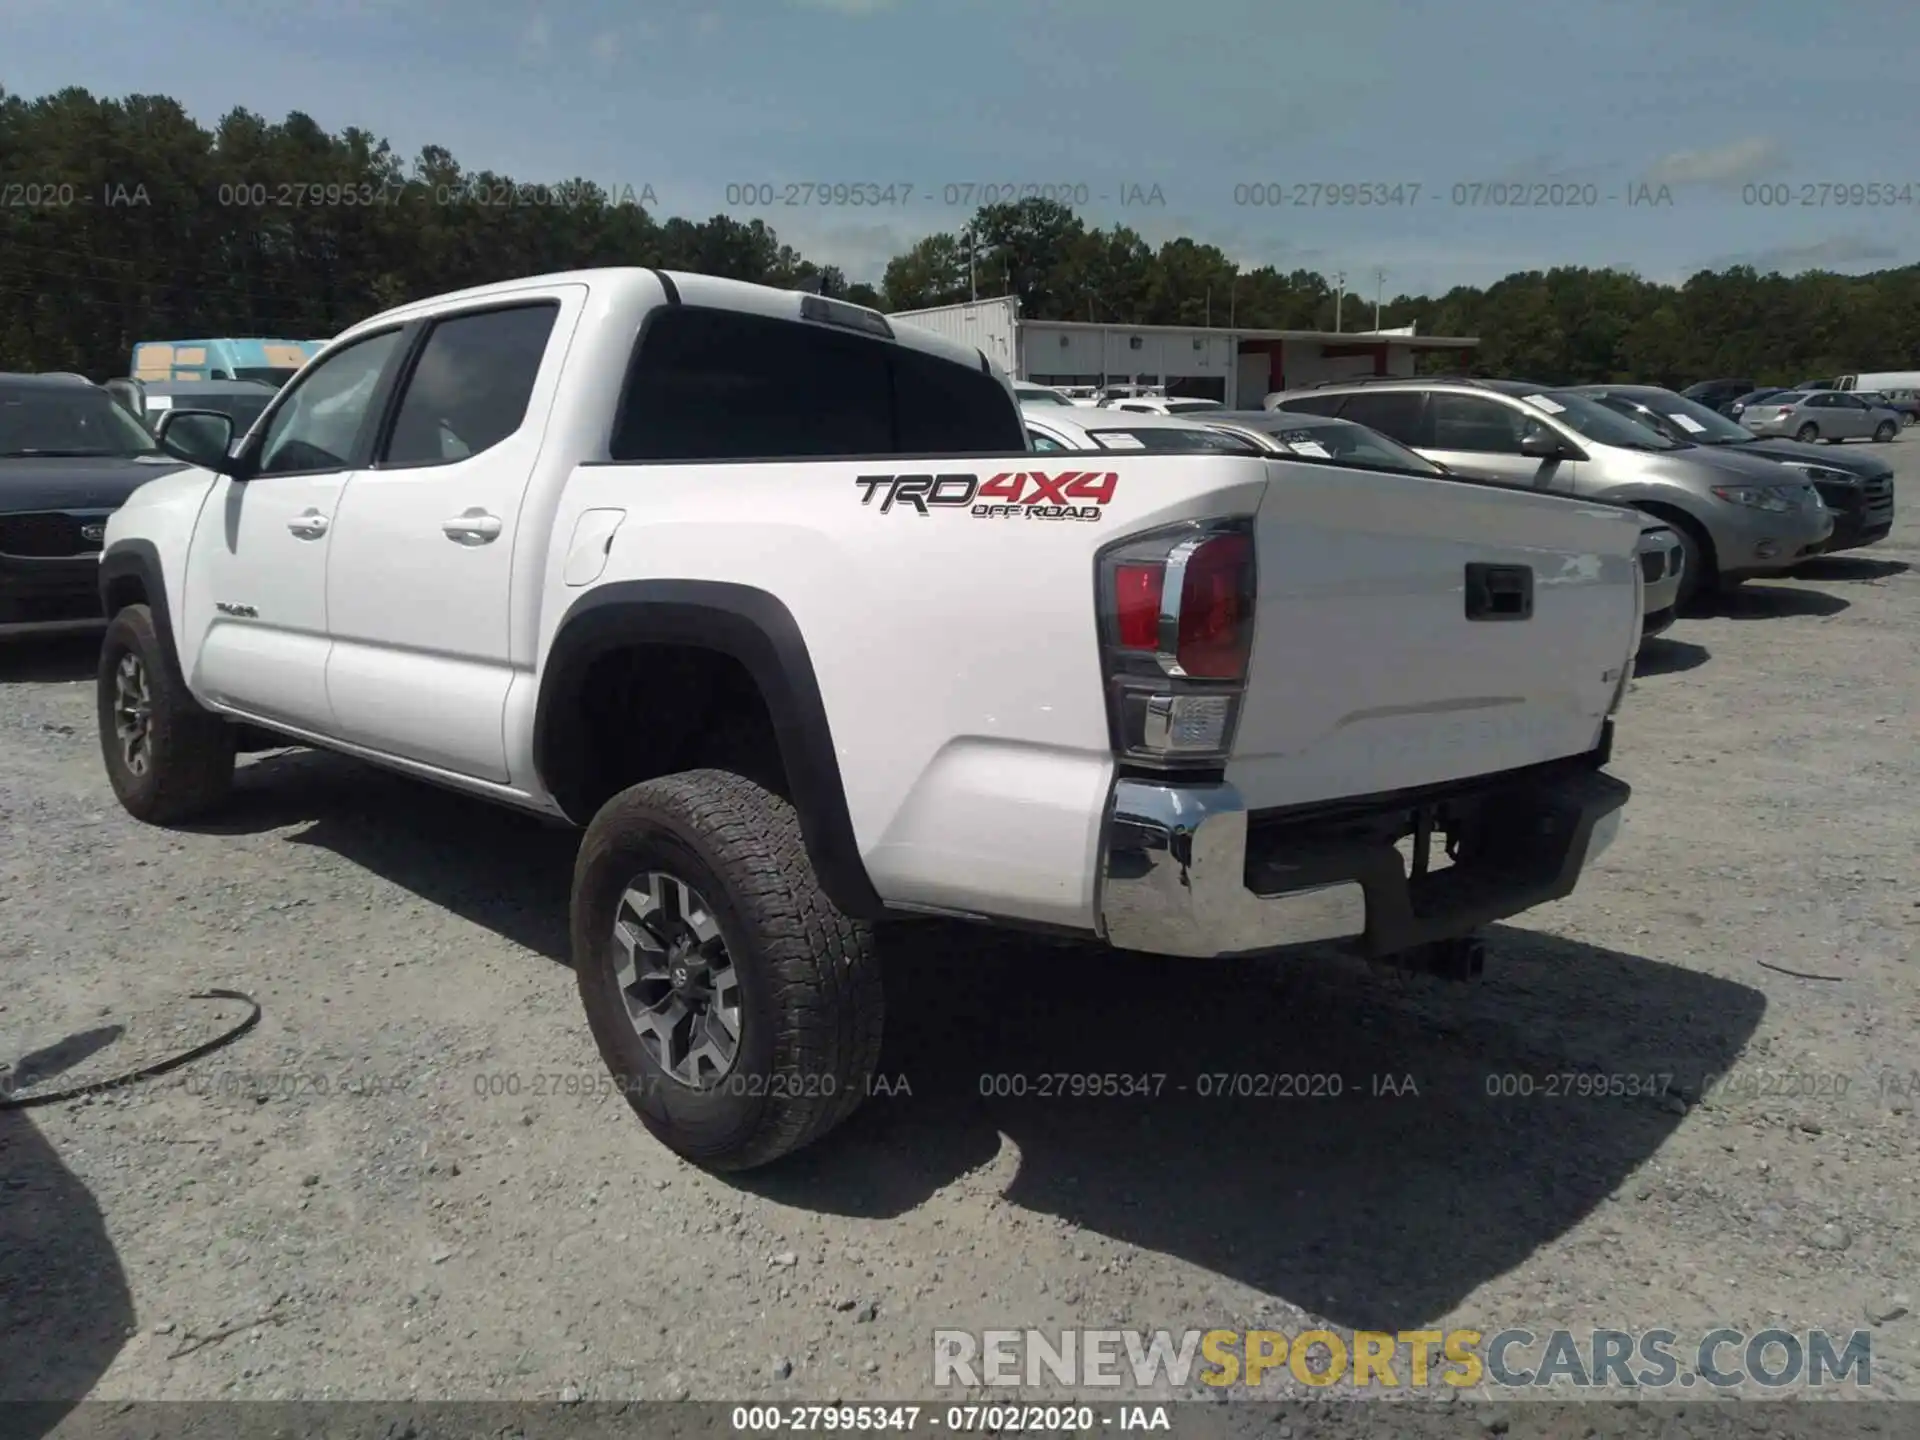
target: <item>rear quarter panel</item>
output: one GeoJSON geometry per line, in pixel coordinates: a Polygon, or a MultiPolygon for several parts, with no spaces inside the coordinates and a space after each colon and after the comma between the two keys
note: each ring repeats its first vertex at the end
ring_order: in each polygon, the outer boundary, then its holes
{"type": "Polygon", "coordinates": [[[580,465],[569,478],[555,520],[537,653],[549,654],[560,617],[584,589],[565,584],[566,539],[586,510],[625,510],[597,584],[656,577],[756,585],[784,602],[806,640],[825,704],[857,843],[875,886],[886,900],[1074,926],[1092,923],[1098,831],[1113,770],[1095,616],[1095,556],[1100,547],[1127,534],[1197,516],[1254,514],[1269,472],[1261,459],[1100,454],[780,463],[580,465]],[[991,478],[996,473],[1113,474],[1113,494],[1094,521],[975,514],[972,506],[885,505],[889,486],[861,479],[917,473],[991,478]]]}

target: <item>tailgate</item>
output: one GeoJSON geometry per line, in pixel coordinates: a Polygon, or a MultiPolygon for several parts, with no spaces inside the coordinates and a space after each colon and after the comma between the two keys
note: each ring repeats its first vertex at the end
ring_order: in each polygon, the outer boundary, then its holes
{"type": "Polygon", "coordinates": [[[1276,461],[1255,524],[1259,594],[1249,680],[1227,777],[1254,808],[1280,807],[1458,780],[1591,751],[1639,642],[1638,512],[1529,491],[1276,461]]]}

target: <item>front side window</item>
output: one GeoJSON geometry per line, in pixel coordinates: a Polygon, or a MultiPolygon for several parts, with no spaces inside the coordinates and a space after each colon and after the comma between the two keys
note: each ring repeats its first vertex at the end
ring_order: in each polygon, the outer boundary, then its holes
{"type": "Polygon", "coordinates": [[[542,303],[448,318],[434,324],[406,385],[383,461],[387,466],[429,466],[449,463],[483,453],[521,429],[558,312],[557,302],[542,303]]]}
{"type": "Polygon", "coordinates": [[[400,341],[398,329],[371,336],[340,350],[305,373],[298,387],[286,393],[286,400],[269,421],[261,441],[256,475],[347,469],[350,464],[357,439],[366,420],[382,374],[400,341]]]}
{"type": "Polygon", "coordinates": [[[1018,453],[1027,448],[1023,427],[1004,386],[990,374],[891,343],[822,325],[682,305],[656,312],[642,337],[609,453],[617,461],[711,461],[907,454],[1018,453]]]}
{"type": "Polygon", "coordinates": [[[1037,452],[1055,452],[1063,450],[1064,446],[1049,436],[1034,430],[1029,430],[1028,434],[1032,449],[1037,452]]]}
{"type": "Polygon", "coordinates": [[[1441,391],[1432,394],[1429,401],[1430,446],[1436,450],[1511,455],[1519,455],[1526,417],[1514,408],[1486,398],[1441,391]]]}

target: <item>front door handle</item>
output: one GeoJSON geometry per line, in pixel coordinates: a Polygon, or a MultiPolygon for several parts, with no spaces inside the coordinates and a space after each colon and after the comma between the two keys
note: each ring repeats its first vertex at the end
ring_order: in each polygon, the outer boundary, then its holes
{"type": "Polygon", "coordinates": [[[288,521],[288,530],[300,539],[317,539],[323,537],[328,529],[329,521],[327,516],[312,508],[288,521]]]}
{"type": "Polygon", "coordinates": [[[441,528],[448,538],[465,545],[489,544],[501,534],[503,526],[500,518],[476,507],[443,522],[441,528]]]}

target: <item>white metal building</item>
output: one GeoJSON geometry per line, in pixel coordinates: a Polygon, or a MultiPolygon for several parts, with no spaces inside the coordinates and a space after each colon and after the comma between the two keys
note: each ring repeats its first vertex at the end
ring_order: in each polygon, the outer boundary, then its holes
{"type": "Polygon", "coordinates": [[[1418,351],[1455,351],[1463,364],[1478,338],[1416,336],[1412,327],[1376,332],[1336,332],[1250,329],[1237,327],[1131,326],[1082,322],[1021,320],[1016,296],[897,313],[888,318],[921,327],[979,349],[1023,381],[1055,385],[1141,384],[1165,386],[1167,394],[1212,398],[1234,408],[1255,408],[1273,391],[1365,375],[1413,374],[1418,351]]]}

